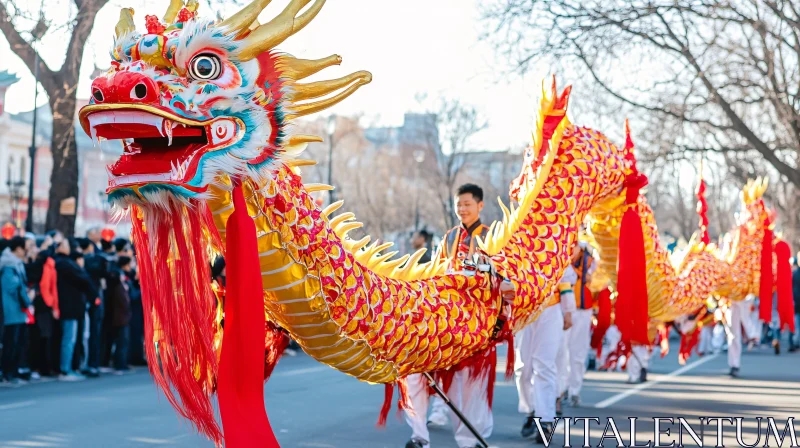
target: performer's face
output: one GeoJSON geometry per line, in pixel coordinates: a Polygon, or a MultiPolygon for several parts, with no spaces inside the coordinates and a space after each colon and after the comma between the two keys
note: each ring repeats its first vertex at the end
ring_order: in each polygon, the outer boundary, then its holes
{"type": "Polygon", "coordinates": [[[471,193],[465,193],[455,197],[456,213],[460,222],[463,224],[468,226],[476,222],[480,217],[480,213],[482,210],[484,203],[475,199],[471,193]]]}

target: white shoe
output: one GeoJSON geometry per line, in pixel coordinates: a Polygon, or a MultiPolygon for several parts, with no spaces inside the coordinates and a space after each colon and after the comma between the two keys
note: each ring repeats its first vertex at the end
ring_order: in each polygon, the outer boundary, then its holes
{"type": "Polygon", "coordinates": [[[71,373],[59,375],[59,381],[72,382],[82,381],[86,379],[86,377],[82,375],[72,372],[71,373]]]}
{"type": "Polygon", "coordinates": [[[449,422],[447,415],[441,412],[433,411],[428,419],[427,424],[428,426],[441,427],[447,426],[449,422]]]}
{"type": "Polygon", "coordinates": [[[572,407],[580,407],[581,402],[580,397],[579,395],[571,395],[569,399],[571,408],[572,407]]]}

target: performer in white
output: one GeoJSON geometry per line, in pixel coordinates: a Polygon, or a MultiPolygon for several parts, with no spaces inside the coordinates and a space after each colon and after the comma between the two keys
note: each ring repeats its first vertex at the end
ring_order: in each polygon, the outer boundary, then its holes
{"type": "Polygon", "coordinates": [[[649,365],[650,351],[650,347],[646,345],[633,345],[631,354],[627,362],[628,383],[640,383],[646,381],[647,370],[649,365]]]}
{"type": "Polygon", "coordinates": [[[579,256],[576,260],[578,264],[575,269],[578,279],[575,285],[574,293],[576,301],[576,309],[573,313],[572,328],[568,330],[569,373],[568,384],[568,393],[571,406],[580,406],[580,393],[586,371],[586,364],[591,342],[591,329],[593,314],[593,298],[588,290],[583,286],[591,284],[592,275],[597,268],[597,264],[591,253],[591,249],[586,243],[581,242],[579,256]]]}
{"type": "MultiPolygon", "coordinates": [[[[459,187],[454,198],[455,208],[460,224],[449,231],[442,240],[439,255],[443,258],[449,260],[448,272],[462,271],[466,262],[475,262],[477,245],[476,237],[486,238],[489,227],[481,223],[480,214],[483,207],[483,191],[478,185],[466,184],[459,187]]],[[[451,385],[446,392],[452,404],[464,415],[483,438],[489,438],[493,429],[493,417],[487,398],[488,382],[496,379],[493,365],[490,374],[473,377],[469,368],[461,367],[455,371],[451,385]]],[[[406,381],[412,409],[405,412],[406,420],[412,430],[412,436],[405,448],[430,448],[430,439],[425,417],[428,407],[430,397],[427,387],[426,378],[422,375],[410,375],[406,381]]],[[[450,418],[458,448],[474,448],[479,442],[469,429],[452,411],[450,418]]],[[[509,282],[503,281],[500,288],[504,301],[514,301],[514,286],[509,282]]],[[[491,263],[488,259],[477,260],[478,265],[491,263]]],[[[488,357],[492,351],[486,350],[483,355],[488,357]]]]}
{"type": "Polygon", "coordinates": [[[733,377],[738,377],[741,364],[742,345],[745,339],[757,339],[760,335],[755,332],[759,330],[757,322],[753,322],[751,308],[754,300],[754,296],[748,296],[745,300],[737,301],[731,301],[725,314],[727,323],[726,328],[728,347],[728,362],[730,369],[729,375],[733,377]]]}
{"type": "Polygon", "coordinates": [[[572,327],[572,314],[575,309],[575,301],[572,288],[577,278],[575,271],[568,265],[558,286],[560,299],[557,299],[541,313],[538,319],[518,333],[514,338],[518,340],[516,356],[515,374],[519,398],[518,411],[528,415],[521,431],[523,438],[536,434],[536,441],[543,444],[543,435],[536,430],[534,420],[534,409],[541,422],[543,431],[548,432],[552,429],[556,415],[556,401],[558,394],[558,377],[556,367],[556,359],[564,337],[564,331],[572,327]]]}

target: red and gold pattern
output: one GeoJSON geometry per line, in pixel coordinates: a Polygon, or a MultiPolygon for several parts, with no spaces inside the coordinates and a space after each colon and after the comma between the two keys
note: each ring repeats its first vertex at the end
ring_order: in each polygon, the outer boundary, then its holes
{"type": "MultiPolygon", "coordinates": [[[[728,238],[729,242],[721,249],[712,244],[706,245],[700,240],[705,229],[701,229],[699,238],[693,238],[683,254],[671,256],[660,240],[653,212],[642,193],[636,206],[642,222],[647,260],[647,286],[649,317],[653,321],[662,323],[669,322],[680,316],[694,312],[712,295],[725,297],[731,300],[742,300],[749,294],[757,294],[759,285],[759,261],[765,220],[767,214],[762,197],[766,187],[765,181],[757,180],[746,185],[742,194],[744,210],[740,218],[741,222],[728,238]]],[[[592,288],[596,289],[616,283],[617,248],[619,239],[619,225],[624,209],[618,205],[624,201],[624,190],[615,198],[609,198],[604,207],[598,207],[589,218],[588,228],[599,252],[598,270],[594,275],[592,288]]]]}

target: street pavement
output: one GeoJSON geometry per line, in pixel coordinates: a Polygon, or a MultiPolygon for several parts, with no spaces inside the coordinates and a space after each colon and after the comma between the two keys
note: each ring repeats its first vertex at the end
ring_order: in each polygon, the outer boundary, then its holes
{"type": "MultiPolygon", "coordinates": [[[[633,386],[625,383],[626,374],[617,372],[588,372],[580,408],[566,408],[564,416],[599,417],[603,427],[591,423],[591,445],[597,446],[608,417],[614,417],[626,446],[629,438],[628,417],[641,417],[636,439],[644,444],[653,438],[653,417],[685,417],[699,434],[699,417],[745,416],[745,442],[755,442],[755,417],[775,417],[781,430],[788,417],[800,418],[800,353],[776,355],[765,349],[744,353],[740,379],[728,378],[726,353],[691,359],[685,368],[677,364],[677,346],[672,352],[663,359],[654,357],[647,383],[633,386]]],[[[197,435],[191,425],[180,419],[153,383],[145,368],[124,376],[107,376],[78,383],[44,382],[0,389],[0,448],[47,447],[213,447],[212,443],[197,435]]],[[[375,424],[384,394],[383,386],[368,385],[331,369],[300,353],[296,357],[283,357],[265,388],[267,412],[282,447],[345,448],[402,448],[411,433],[405,423],[395,417],[394,404],[386,429],[377,429],[375,424]]],[[[494,434],[489,440],[491,446],[510,448],[535,446],[531,440],[522,440],[518,434],[524,417],[517,413],[517,395],[514,383],[503,378],[504,365],[498,367],[494,404],[494,434]]],[[[456,447],[449,428],[432,429],[432,447],[456,447]]],[[[582,446],[583,439],[582,423],[571,425],[571,446],[582,446]]],[[[737,447],[734,432],[726,422],[724,445],[737,447]]],[[[705,446],[715,446],[715,430],[706,425],[705,446]]],[[[561,426],[553,442],[555,446],[564,446],[564,432],[561,426]]],[[[672,437],[664,437],[665,443],[676,439],[677,425],[672,427],[672,437]]],[[[692,439],[685,436],[684,445],[696,446],[692,439]]],[[[616,446],[612,438],[605,446],[616,446]]]]}

